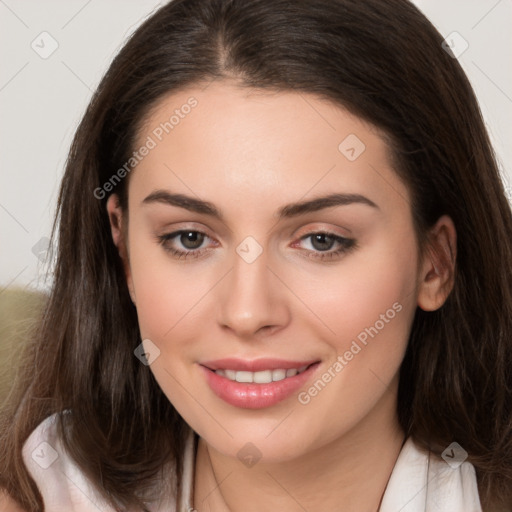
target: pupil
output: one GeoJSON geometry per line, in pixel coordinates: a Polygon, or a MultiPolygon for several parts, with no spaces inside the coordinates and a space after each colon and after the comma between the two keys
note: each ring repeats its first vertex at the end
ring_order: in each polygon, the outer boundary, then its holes
{"type": "Polygon", "coordinates": [[[316,249],[321,250],[327,250],[331,249],[334,243],[334,240],[329,235],[323,234],[317,234],[313,236],[313,245],[316,249]],[[327,237],[328,241],[326,243],[326,239],[327,237]]]}

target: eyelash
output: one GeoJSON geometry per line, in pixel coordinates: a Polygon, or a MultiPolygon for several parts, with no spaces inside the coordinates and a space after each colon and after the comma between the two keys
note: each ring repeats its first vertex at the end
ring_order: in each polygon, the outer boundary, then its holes
{"type": "MultiPolygon", "coordinates": [[[[308,250],[307,258],[322,260],[332,260],[358,247],[355,239],[346,238],[326,231],[314,231],[303,236],[298,240],[302,241],[316,235],[325,235],[334,240],[334,242],[340,244],[340,248],[334,251],[312,251],[308,250]]],[[[185,233],[196,233],[209,238],[205,233],[195,230],[180,230],[172,233],[157,236],[157,240],[162,247],[175,258],[179,259],[196,258],[200,257],[209,250],[208,248],[187,250],[183,251],[169,246],[167,242],[185,233]]]]}

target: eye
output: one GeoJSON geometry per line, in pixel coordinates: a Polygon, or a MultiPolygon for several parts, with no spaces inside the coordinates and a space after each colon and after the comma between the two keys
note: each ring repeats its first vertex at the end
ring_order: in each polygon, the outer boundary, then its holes
{"type": "MultiPolygon", "coordinates": [[[[295,242],[292,246],[295,247],[302,242],[309,240],[310,248],[302,249],[307,253],[307,257],[322,260],[330,260],[341,257],[345,253],[356,247],[356,240],[343,237],[332,233],[322,231],[307,234],[300,238],[299,242],[295,242]],[[330,250],[334,247],[338,247],[334,250],[330,250]]],[[[188,229],[176,231],[172,233],[157,236],[157,240],[164,249],[174,257],[178,259],[196,258],[202,256],[205,252],[209,251],[209,247],[201,247],[205,241],[209,239],[213,241],[209,236],[202,232],[188,229]]]]}
{"type": "Polygon", "coordinates": [[[328,259],[333,259],[341,256],[356,247],[356,240],[343,237],[332,233],[322,231],[307,234],[301,238],[299,243],[303,241],[309,240],[309,245],[311,249],[307,248],[306,251],[308,251],[307,257],[323,260],[328,259]],[[337,247],[334,251],[330,251],[333,247],[337,247]]]}
{"type": "Polygon", "coordinates": [[[204,233],[194,230],[181,230],[172,233],[158,236],[157,239],[166,251],[179,259],[183,259],[193,257],[193,258],[201,256],[208,248],[200,248],[204,241],[210,238],[204,233]],[[176,244],[181,245],[184,249],[175,246],[176,244]]]}

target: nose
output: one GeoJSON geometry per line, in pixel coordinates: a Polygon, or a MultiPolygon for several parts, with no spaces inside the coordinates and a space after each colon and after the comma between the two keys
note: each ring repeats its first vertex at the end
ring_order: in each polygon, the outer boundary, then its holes
{"type": "Polygon", "coordinates": [[[275,269],[270,270],[268,266],[268,260],[265,251],[255,260],[249,263],[237,254],[234,255],[233,267],[221,284],[219,291],[219,306],[218,323],[224,329],[230,330],[237,338],[250,339],[260,335],[270,334],[286,326],[290,319],[290,312],[286,300],[286,288],[281,281],[277,278],[275,269]]]}

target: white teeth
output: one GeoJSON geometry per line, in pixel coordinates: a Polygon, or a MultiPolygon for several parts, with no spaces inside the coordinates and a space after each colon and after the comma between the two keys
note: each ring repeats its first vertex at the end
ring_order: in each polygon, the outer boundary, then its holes
{"type": "Polygon", "coordinates": [[[272,379],[273,381],[277,381],[282,380],[286,378],[286,370],[282,369],[277,369],[272,371],[272,379]]]}
{"type": "Polygon", "coordinates": [[[215,373],[232,381],[236,381],[240,383],[251,383],[264,384],[279,381],[289,377],[293,377],[299,373],[303,372],[309,365],[305,365],[299,368],[266,370],[256,372],[244,371],[237,371],[229,369],[221,369],[215,370],[215,373]]]}
{"type": "Polygon", "coordinates": [[[252,383],[253,381],[253,373],[248,371],[238,371],[237,370],[235,379],[237,382],[244,383],[252,383]]]}
{"type": "Polygon", "coordinates": [[[266,370],[264,371],[254,372],[253,377],[253,382],[256,383],[268,383],[272,382],[273,378],[273,372],[270,370],[266,370]]]}
{"type": "Polygon", "coordinates": [[[236,380],[236,371],[227,369],[225,370],[224,371],[225,375],[224,376],[230,380],[236,380]]]}

